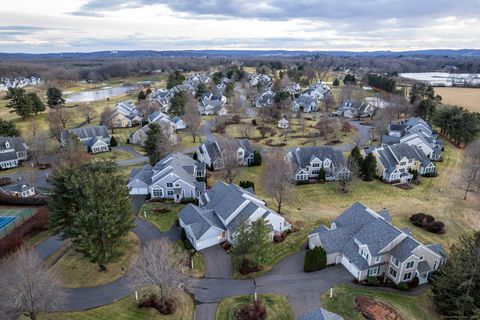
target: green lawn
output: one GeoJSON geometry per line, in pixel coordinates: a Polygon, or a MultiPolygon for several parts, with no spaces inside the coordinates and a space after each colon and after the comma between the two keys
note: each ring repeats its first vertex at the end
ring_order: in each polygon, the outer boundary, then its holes
{"type": "Polygon", "coordinates": [[[138,258],[140,253],[140,240],[134,233],[129,233],[129,235],[118,244],[114,257],[111,262],[107,265],[107,271],[101,272],[96,264],[89,262],[83,255],[72,248],[52,267],[51,272],[57,275],[61,285],[65,287],[89,287],[109,283],[117,279],[123,275],[122,266],[124,266],[126,271],[130,270],[138,258]]]}
{"type": "Polygon", "coordinates": [[[175,204],[170,202],[152,202],[144,204],[141,209],[139,215],[143,218],[145,217],[144,214],[146,211],[147,216],[146,220],[157,226],[160,231],[163,232],[168,231],[175,223],[177,219],[177,213],[186,205],[182,204],[175,204]],[[167,208],[171,211],[164,213],[158,213],[154,211],[154,209],[167,208]]]}
{"type": "MultiPolygon", "coordinates": [[[[272,294],[268,294],[264,295],[259,295],[258,299],[263,302],[267,310],[267,319],[272,320],[291,320],[295,319],[292,309],[286,297],[272,294]]],[[[247,296],[237,296],[231,297],[221,300],[217,308],[216,320],[236,320],[235,311],[239,309],[242,306],[254,300],[252,295],[247,296]]]]}
{"type": "MultiPolygon", "coordinates": [[[[182,270],[186,274],[191,275],[189,276],[200,278],[204,276],[206,271],[204,258],[202,253],[196,250],[191,258],[193,262],[193,269],[190,264],[189,266],[183,266],[182,270]]],[[[186,250],[182,241],[179,240],[175,243],[174,248],[179,260],[189,256],[191,253],[186,250]]]]}
{"type": "MultiPolygon", "coordinates": [[[[139,319],[146,320],[193,320],[194,304],[191,298],[186,293],[182,292],[175,296],[177,304],[177,311],[172,315],[163,315],[154,309],[150,309],[138,308],[134,297],[130,296],[112,304],[92,309],[79,312],[73,312],[51,313],[40,315],[39,320],[135,320],[139,319]]],[[[27,320],[24,316],[21,320],[27,320]]]]}
{"type": "Polygon", "coordinates": [[[110,160],[114,161],[121,160],[126,160],[131,159],[134,157],[129,152],[122,150],[112,150],[112,151],[100,153],[92,155],[92,159],[99,160],[110,160]]]}
{"type": "Polygon", "coordinates": [[[137,131],[137,130],[141,127],[137,126],[136,127],[124,128],[115,128],[113,133],[111,135],[115,137],[119,146],[123,145],[127,145],[127,141],[131,134],[137,131]]]}
{"type": "Polygon", "coordinates": [[[325,292],[321,298],[322,305],[325,309],[338,314],[349,320],[364,320],[364,317],[356,310],[355,299],[358,296],[365,296],[374,298],[390,306],[402,315],[402,319],[409,320],[427,320],[440,319],[439,315],[435,313],[433,306],[430,291],[419,296],[409,296],[405,294],[393,292],[388,292],[351,285],[341,285],[333,289],[333,298],[329,298],[329,292],[325,292]]]}

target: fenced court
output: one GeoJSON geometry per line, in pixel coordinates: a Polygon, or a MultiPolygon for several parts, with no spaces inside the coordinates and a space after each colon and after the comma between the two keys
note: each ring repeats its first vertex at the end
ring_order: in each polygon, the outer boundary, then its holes
{"type": "Polygon", "coordinates": [[[31,217],[36,214],[37,210],[36,208],[22,208],[18,209],[0,209],[0,239],[6,236],[10,232],[20,226],[23,222],[27,220],[31,217]]]}

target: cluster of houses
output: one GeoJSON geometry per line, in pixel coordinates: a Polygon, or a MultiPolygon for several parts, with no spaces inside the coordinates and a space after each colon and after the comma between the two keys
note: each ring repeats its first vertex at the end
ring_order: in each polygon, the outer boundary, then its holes
{"type": "Polygon", "coordinates": [[[0,188],[0,193],[2,193],[13,196],[20,197],[30,197],[35,196],[35,187],[26,177],[22,176],[16,180],[12,182],[5,185],[1,185],[0,188]]]}
{"type": "Polygon", "coordinates": [[[338,107],[336,111],[332,112],[332,116],[342,116],[349,119],[356,118],[366,118],[373,117],[377,109],[383,109],[388,107],[389,103],[383,99],[379,97],[366,97],[364,101],[362,102],[350,100],[345,101],[338,107]]]}
{"type": "Polygon", "coordinates": [[[21,138],[17,137],[0,137],[0,169],[9,169],[17,167],[21,162],[27,159],[27,153],[28,147],[21,138]]]}
{"type": "Polygon", "coordinates": [[[165,113],[169,111],[171,104],[171,100],[176,92],[189,92],[194,94],[201,83],[211,89],[201,97],[198,105],[199,111],[202,115],[212,115],[217,114],[225,117],[228,113],[226,107],[227,99],[224,95],[227,84],[231,82],[231,80],[225,77],[212,89],[212,83],[213,81],[210,75],[204,74],[194,74],[186,79],[183,83],[170,89],[160,89],[151,93],[149,99],[159,105],[159,110],[165,113]]]}
{"type": "Polygon", "coordinates": [[[30,77],[17,77],[12,79],[8,78],[0,78],[0,91],[7,91],[9,87],[10,88],[22,88],[28,86],[32,86],[39,85],[43,83],[43,81],[40,77],[32,76],[30,77]]]}
{"type": "Polygon", "coordinates": [[[303,92],[297,97],[293,100],[292,107],[292,111],[297,112],[305,112],[309,113],[311,112],[315,112],[319,110],[320,102],[328,97],[331,93],[331,88],[322,82],[318,82],[310,86],[303,92]]]}
{"type": "Polygon", "coordinates": [[[411,181],[414,177],[414,171],[421,175],[433,175],[437,171],[434,162],[440,160],[443,147],[443,142],[438,138],[437,134],[425,120],[417,117],[413,117],[399,123],[390,123],[388,133],[382,136],[382,141],[381,146],[372,148],[365,148],[366,153],[373,153],[377,161],[377,175],[386,181],[392,183],[396,182],[405,183],[411,181]]]}

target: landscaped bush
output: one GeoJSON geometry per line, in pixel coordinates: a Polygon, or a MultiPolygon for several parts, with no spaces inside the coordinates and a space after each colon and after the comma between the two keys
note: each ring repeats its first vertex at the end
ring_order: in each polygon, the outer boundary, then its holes
{"type": "Polygon", "coordinates": [[[254,182],[250,181],[240,181],[239,186],[245,189],[250,188],[252,188],[255,192],[255,187],[254,182]]]}
{"type": "Polygon", "coordinates": [[[253,264],[253,262],[247,258],[245,258],[242,262],[240,266],[239,271],[242,275],[246,275],[252,273],[257,272],[261,270],[260,266],[253,264]]]}
{"type": "Polygon", "coordinates": [[[262,302],[257,300],[243,306],[239,309],[235,311],[235,316],[237,320],[262,320],[266,319],[267,315],[267,313],[266,308],[262,302]]]}
{"type": "Polygon", "coordinates": [[[379,286],[380,284],[380,282],[377,277],[371,276],[366,279],[366,285],[371,286],[379,286]]]}
{"type": "Polygon", "coordinates": [[[167,213],[171,211],[168,207],[164,206],[160,206],[162,207],[157,207],[152,210],[155,213],[162,214],[167,213]]]}
{"type": "Polygon", "coordinates": [[[195,248],[193,246],[187,237],[186,234],[185,230],[182,227],[181,234],[181,239],[184,245],[185,249],[190,251],[191,250],[195,248]]]}
{"type": "Polygon", "coordinates": [[[305,256],[304,267],[304,272],[311,272],[315,271],[320,270],[326,267],[327,260],[326,255],[326,253],[324,249],[320,247],[315,247],[314,249],[308,250],[307,251],[305,256]]]}
{"type": "Polygon", "coordinates": [[[419,285],[419,279],[416,275],[408,284],[410,289],[413,289],[418,287],[419,285]]]}
{"type": "Polygon", "coordinates": [[[262,157],[260,152],[256,151],[254,151],[254,157],[253,162],[249,165],[252,166],[260,166],[262,162],[262,157]]]}
{"type": "Polygon", "coordinates": [[[319,171],[318,180],[321,182],[325,182],[326,180],[326,172],[324,168],[322,167],[319,171]]]}
{"type": "Polygon", "coordinates": [[[440,221],[435,221],[435,219],[433,216],[424,214],[425,213],[417,213],[419,214],[415,214],[410,217],[410,221],[416,226],[423,228],[430,232],[434,233],[441,234],[446,232],[444,223],[440,221]]]}
{"type": "Polygon", "coordinates": [[[196,199],[194,198],[184,197],[186,198],[182,198],[180,202],[182,204],[184,204],[195,203],[196,199]]]}
{"type": "Polygon", "coordinates": [[[433,177],[437,177],[438,175],[438,173],[436,172],[430,172],[432,173],[427,173],[422,176],[429,178],[433,177]]]}
{"type": "Polygon", "coordinates": [[[442,234],[446,232],[445,229],[445,224],[441,221],[433,221],[433,222],[425,226],[425,229],[430,232],[438,234],[442,234]]]}
{"type": "Polygon", "coordinates": [[[396,288],[399,290],[404,291],[408,291],[410,289],[408,283],[404,282],[400,282],[400,283],[396,285],[396,288]]]}
{"type": "Polygon", "coordinates": [[[161,314],[169,315],[175,313],[176,307],[175,301],[171,298],[165,299],[167,300],[162,301],[154,294],[153,293],[141,298],[143,299],[139,301],[138,307],[141,308],[154,308],[158,310],[161,314]]]}
{"type": "Polygon", "coordinates": [[[257,122],[256,119],[252,119],[252,121],[251,122],[253,126],[257,126],[257,122]]]}
{"type": "Polygon", "coordinates": [[[110,145],[111,147],[115,147],[119,144],[118,143],[115,137],[113,136],[111,136],[110,145]]]}
{"type": "Polygon", "coordinates": [[[277,233],[279,234],[275,234],[273,240],[274,238],[274,242],[277,243],[283,242],[286,238],[287,234],[285,233],[277,233]]]}

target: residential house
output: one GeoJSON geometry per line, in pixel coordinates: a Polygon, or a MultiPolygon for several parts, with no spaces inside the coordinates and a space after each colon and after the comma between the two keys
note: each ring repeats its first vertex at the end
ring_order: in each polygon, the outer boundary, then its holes
{"type": "Polygon", "coordinates": [[[172,90],[161,89],[156,91],[151,94],[150,99],[158,104],[160,108],[160,111],[164,112],[168,112],[170,108],[171,104],[171,100],[174,95],[175,92],[172,90]]]}
{"type": "Polygon", "coordinates": [[[142,122],[142,117],[140,113],[134,104],[134,103],[128,101],[124,101],[117,104],[114,109],[110,118],[111,124],[112,122],[113,127],[120,128],[131,127],[136,125],[140,125],[142,122]]]}
{"type": "Polygon", "coordinates": [[[224,114],[226,110],[225,105],[227,101],[227,98],[223,95],[222,94],[218,95],[211,93],[209,93],[204,95],[201,99],[200,105],[199,106],[199,110],[202,115],[212,115],[222,113],[224,114]]]}
{"type": "Polygon", "coordinates": [[[377,161],[377,175],[389,183],[396,182],[404,183],[412,180],[413,176],[412,171],[416,171],[421,175],[433,174],[436,170],[435,164],[415,145],[409,145],[405,143],[400,143],[392,145],[385,145],[375,149],[372,152],[377,161]]]}
{"type": "Polygon", "coordinates": [[[236,233],[244,221],[253,222],[261,218],[265,220],[271,231],[272,241],[274,235],[291,229],[291,225],[280,215],[267,207],[264,201],[257,198],[255,194],[234,184],[227,184],[223,182],[217,182],[211,190],[209,190],[199,197],[199,205],[189,204],[179,212],[179,224],[185,231],[187,237],[197,251],[225,242],[234,243],[236,233]]]}
{"type": "Polygon", "coordinates": [[[272,79],[268,76],[264,74],[251,74],[248,78],[250,86],[254,87],[255,86],[259,85],[259,84],[267,88],[269,88],[272,84],[272,79]]]}
{"type": "Polygon", "coordinates": [[[182,130],[187,128],[187,125],[185,121],[181,118],[177,116],[175,116],[171,118],[171,121],[174,123],[176,130],[182,130]]]}
{"type": "Polygon", "coordinates": [[[143,146],[147,138],[147,134],[150,129],[149,124],[155,123],[159,125],[161,129],[165,136],[169,138],[172,144],[178,144],[178,138],[176,132],[177,128],[176,123],[171,120],[169,116],[161,112],[157,111],[150,114],[147,118],[148,124],[144,126],[135,132],[129,137],[129,141],[131,144],[135,144],[143,146]]]}
{"type": "Polygon", "coordinates": [[[426,283],[429,277],[439,266],[445,262],[447,257],[443,247],[439,244],[425,245],[413,238],[408,228],[400,229],[392,224],[392,219],[388,211],[384,209],[378,213],[360,203],[356,202],[333,221],[329,227],[322,225],[308,235],[308,248],[322,247],[327,252],[327,264],[341,264],[358,280],[364,280],[369,277],[380,276],[384,275],[397,284],[403,282],[412,281],[414,277],[418,277],[420,283],[426,283]]]}
{"type": "Polygon", "coordinates": [[[318,99],[313,98],[307,95],[303,95],[299,97],[294,99],[292,103],[292,111],[297,112],[306,112],[308,113],[313,112],[317,112],[319,108],[319,104],[318,99]]]}
{"type": "MultiPolygon", "coordinates": [[[[199,161],[206,164],[207,167],[213,170],[222,170],[225,166],[224,160],[223,158],[226,151],[225,142],[217,139],[207,138],[203,144],[198,147],[196,154],[199,161]]],[[[253,163],[254,159],[254,150],[248,139],[236,139],[231,141],[237,155],[237,159],[240,165],[247,166],[253,163]]]]}
{"type": "Polygon", "coordinates": [[[337,180],[342,177],[349,176],[350,172],[346,165],[346,162],[341,151],[328,147],[322,146],[324,147],[298,147],[290,150],[286,156],[286,160],[290,162],[294,169],[294,180],[297,182],[306,182],[312,179],[318,179],[321,168],[325,171],[325,177],[327,181],[337,180]]]}
{"type": "Polygon", "coordinates": [[[271,106],[273,104],[274,98],[274,94],[271,90],[267,90],[255,98],[253,103],[255,107],[259,108],[271,106]]]}
{"type": "Polygon", "coordinates": [[[361,103],[354,101],[346,101],[339,107],[335,113],[336,115],[340,115],[350,119],[355,117],[359,117],[364,118],[373,116],[375,110],[374,106],[369,103],[365,102],[361,103]]]}
{"type": "Polygon", "coordinates": [[[23,197],[30,197],[35,195],[35,189],[33,185],[24,177],[20,177],[19,179],[14,182],[10,184],[2,186],[0,186],[0,192],[14,196],[23,197]]]}
{"type": "Polygon", "coordinates": [[[205,190],[205,165],[181,153],[176,152],[169,155],[158,162],[154,166],[146,165],[143,168],[131,170],[131,177],[128,184],[129,194],[134,195],[148,195],[152,198],[161,199],[172,199],[176,202],[180,202],[183,199],[195,199],[203,194],[205,190]]]}
{"type": "Polygon", "coordinates": [[[85,145],[85,150],[94,154],[104,152],[110,151],[110,143],[111,137],[106,126],[100,125],[102,126],[94,126],[71,129],[64,130],[61,134],[61,145],[65,146],[69,137],[71,136],[75,136],[85,145]]]}
{"type": "Polygon", "coordinates": [[[27,152],[28,148],[21,138],[17,137],[0,137],[0,169],[8,169],[16,167],[20,164],[20,162],[27,159],[27,152]]]}
{"type": "Polygon", "coordinates": [[[325,84],[321,82],[319,82],[312,85],[306,90],[302,93],[302,96],[307,96],[314,99],[319,100],[325,99],[327,96],[331,94],[331,89],[325,84]]]}
{"type": "Polygon", "coordinates": [[[291,82],[287,87],[282,90],[285,91],[293,95],[297,94],[300,90],[301,89],[300,84],[293,82],[291,82]]]}
{"type": "Polygon", "coordinates": [[[289,127],[289,122],[284,115],[278,122],[277,125],[278,128],[283,129],[288,129],[289,127]]]}
{"type": "MultiPolygon", "coordinates": [[[[208,75],[206,74],[202,74],[198,73],[200,74],[195,74],[189,77],[184,82],[196,90],[199,85],[202,84],[208,85],[209,84],[212,82],[212,78],[208,75]]],[[[223,80],[222,78],[222,82],[223,84],[223,80]]]]}
{"type": "Polygon", "coordinates": [[[434,161],[440,160],[443,147],[443,141],[438,138],[436,133],[426,121],[418,117],[413,117],[407,120],[397,123],[391,123],[389,126],[388,133],[382,136],[381,140],[383,145],[390,145],[398,143],[404,143],[416,146],[430,159],[434,161]]]}

